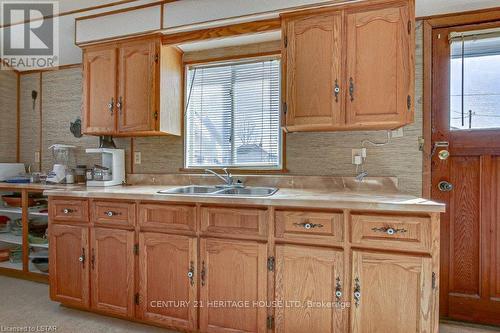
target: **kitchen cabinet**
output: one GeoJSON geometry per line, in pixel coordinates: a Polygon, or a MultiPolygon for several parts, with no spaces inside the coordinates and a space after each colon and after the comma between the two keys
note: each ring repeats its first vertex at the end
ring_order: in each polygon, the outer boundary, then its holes
{"type": "Polygon", "coordinates": [[[253,304],[261,301],[265,303],[267,299],[267,248],[266,244],[250,241],[218,239],[200,239],[200,258],[201,262],[200,281],[200,304],[204,305],[200,309],[200,331],[205,332],[227,333],[232,332],[267,332],[266,323],[266,307],[253,304]]]}
{"type": "Polygon", "coordinates": [[[96,310],[119,316],[132,317],[134,313],[134,242],[134,232],[132,231],[101,228],[90,228],[90,242],[91,246],[90,257],[91,279],[91,307],[96,310]]]}
{"type": "Polygon", "coordinates": [[[51,224],[49,228],[50,237],[49,241],[50,245],[49,249],[50,293],[51,299],[66,304],[74,306],[87,308],[89,305],[89,263],[88,228],[80,226],[51,224]]]}
{"type": "Polygon", "coordinates": [[[197,306],[196,308],[198,282],[197,253],[197,239],[193,237],[145,232],[140,232],[139,237],[139,294],[141,298],[139,306],[139,317],[143,320],[162,325],[190,330],[195,330],[197,326],[197,306]],[[161,303],[162,301],[171,303],[161,303]]]}
{"type": "Polygon", "coordinates": [[[276,302],[287,302],[292,306],[296,301],[307,302],[301,306],[277,307],[275,316],[276,332],[291,333],[314,332],[322,333],[331,332],[345,332],[344,311],[341,307],[336,307],[334,303],[348,300],[349,295],[345,295],[344,265],[343,254],[341,250],[307,246],[287,245],[276,245],[276,261],[275,294],[276,302]],[[322,303],[326,306],[317,306],[322,303]]]}
{"type": "Polygon", "coordinates": [[[374,333],[379,332],[403,333],[412,332],[433,332],[432,323],[433,314],[432,307],[433,283],[432,258],[407,254],[396,254],[356,251],[352,252],[352,283],[351,288],[353,295],[351,309],[351,332],[355,333],[362,332],[374,333]]]}
{"type": "Polygon", "coordinates": [[[394,2],[381,2],[376,6],[368,2],[330,8],[288,13],[282,15],[282,23],[283,45],[282,50],[283,72],[286,79],[283,89],[285,128],[289,132],[305,131],[362,130],[393,129],[411,123],[414,118],[414,55],[415,50],[414,21],[414,0],[394,2]]]}
{"type": "Polygon", "coordinates": [[[83,89],[84,93],[83,114],[83,129],[85,134],[96,135],[133,136],[166,135],[164,134],[180,135],[182,108],[183,103],[182,98],[183,81],[182,52],[174,46],[162,45],[159,37],[142,37],[129,40],[105,43],[100,45],[85,46],[83,50],[83,89]]]}

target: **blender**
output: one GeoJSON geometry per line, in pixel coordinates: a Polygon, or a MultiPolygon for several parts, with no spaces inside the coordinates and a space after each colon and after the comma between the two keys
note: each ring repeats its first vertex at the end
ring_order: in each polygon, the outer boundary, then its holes
{"type": "Polygon", "coordinates": [[[76,146],[60,144],[55,144],[49,147],[52,152],[54,163],[52,171],[49,172],[47,176],[47,182],[57,184],[62,183],[65,181],[68,168],[73,151],[76,147],[76,146]]]}

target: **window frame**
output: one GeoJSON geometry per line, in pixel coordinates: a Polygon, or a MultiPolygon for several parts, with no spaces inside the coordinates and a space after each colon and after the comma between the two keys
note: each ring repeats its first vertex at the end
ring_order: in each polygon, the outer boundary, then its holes
{"type": "Polygon", "coordinates": [[[283,120],[282,108],[283,102],[283,84],[284,80],[282,59],[280,51],[266,53],[216,58],[206,59],[194,61],[187,61],[183,62],[183,76],[184,80],[183,89],[183,101],[182,118],[183,124],[182,128],[183,142],[183,167],[178,171],[193,173],[204,173],[206,169],[221,171],[226,166],[188,167],[186,163],[187,133],[186,113],[187,111],[187,101],[189,94],[187,90],[188,86],[188,72],[190,67],[201,66],[208,66],[220,64],[224,64],[252,62],[257,62],[260,60],[265,60],[276,59],[280,61],[279,103],[280,107],[280,132],[279,136],[280,156],[280,165],[276,167],[266,167],[246,166],[241,167],[229,166],[226,169],[235,170],[242,174],[271,174],[288,173],[286,166],[286,132],[281,125],[283,120]]]}

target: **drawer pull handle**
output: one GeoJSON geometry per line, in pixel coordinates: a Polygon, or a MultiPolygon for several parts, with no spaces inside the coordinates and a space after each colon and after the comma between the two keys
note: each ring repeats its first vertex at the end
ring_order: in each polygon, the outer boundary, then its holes
{"type": "Polygon", "coordinates": [[[339,301],[341,300],[342,294],[342,288],[340,278],[341,277],[337,277],[336,280],[336,287],[335,292],[336,300],[339,301]]]}
{"type": "Polygon", "coordinates": [[[306,222],[302,222],[304,223],[294,223],[295,226],[299,227],[303,227],[304,229],[309,230],[315,228],[321,228],[325,226],[322,224],[317,224],[306,222]]]}
{"type": "Polygon", "coordinates": [[[361,297],[361,290],[360,281],[358,277],[356,277],[355,280],[353,296],[354,298],[355,306],[358,307],[360,303],[361,297]]]}
{"type": "Polygon", "coordinates": [[[82,264],[82,267],[85,268],[85,258],[86,260],[85,253],[85,248],[82,248],[82,253],[80,257],[78,258],[79,262],[83,263],[82,264]]]}
{"type": "Polygon", "coordinates": [[[65,208],[61,211],[65,214],[69,214],[73,212],[74,212],[74,210],[67,208],[65,208]]]}
{"type": "Polygon", "coordinates": [[[117,212],[110,211],[106,211],[105,213],[108,217],[112,217],[117,215],[121,215],[121,213],[117,212]]]}
{"type": "Polygon", "coordinates": [[[194,286],[194,264],[191,260],[190,265],[190,267],[188,272],[187,275],[189,279],[191,287],[192,286],[194,286]]]}
{"type": "Polygon", "coordinates": [[[399,233],[406,233],[407,231],[407,230],[403,228],[399,228],[385,227],[375,228],[377,227],[373,228],[372,227],[372,231],[379,232],[383,232],[387,234],[388,235],[393,235],[399,233]]]}

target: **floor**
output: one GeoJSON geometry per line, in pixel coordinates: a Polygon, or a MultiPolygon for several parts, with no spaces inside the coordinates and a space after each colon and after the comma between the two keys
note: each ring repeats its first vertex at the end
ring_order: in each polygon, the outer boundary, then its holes
{"type": "MultiPolygon", "coordinates": [[[[14,327],[29,327],[34,332],[38,326],[39,332],[44,326],[51,327],[56,327],[56,330],[44,330],[62,333],[71,333],[76,332],[83,333],[110,332],[108,333],[137,332],[151,333],[155,332],[174,333],[167,330],[131,322],[67,308],[49,300],[48,295],[48,285],[0,276],[0,331],[14,331],[14,327]]],[[[468,325],[451,322],[445,322],[440,325],[440,333],[485,333],[500,332],[500,328],[490,328],[473,325],[468,325]]]]}

